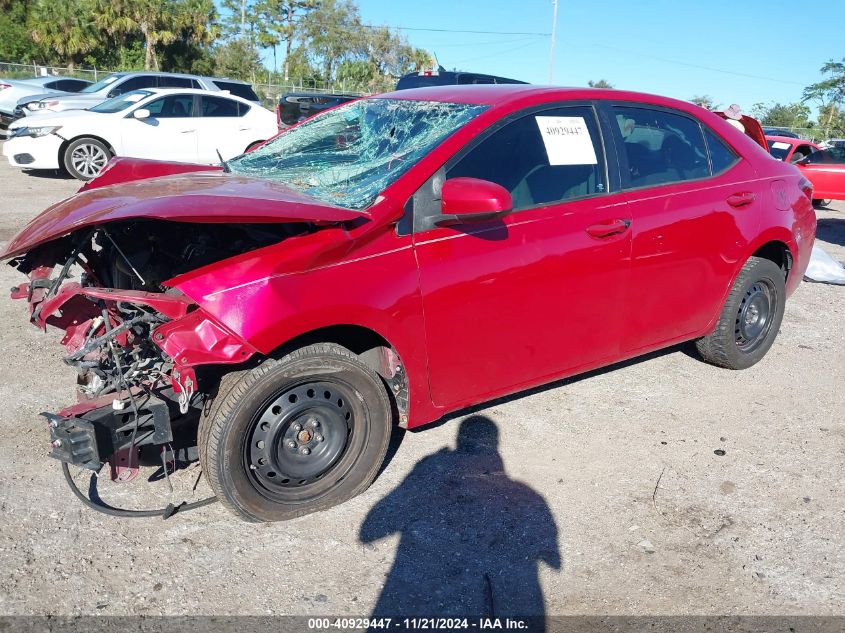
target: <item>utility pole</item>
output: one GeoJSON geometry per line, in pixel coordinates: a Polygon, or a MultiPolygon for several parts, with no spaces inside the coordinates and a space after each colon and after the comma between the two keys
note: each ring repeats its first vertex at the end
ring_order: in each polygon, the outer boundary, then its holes
{"type": "Polygon", "coordinates": [[[552,28],[551,33],[550,54],[548,70],[548,84],[553,84],[553,70],[556,38],[558,7],[558,0],[552,0],[553,8],[552,28]]]}

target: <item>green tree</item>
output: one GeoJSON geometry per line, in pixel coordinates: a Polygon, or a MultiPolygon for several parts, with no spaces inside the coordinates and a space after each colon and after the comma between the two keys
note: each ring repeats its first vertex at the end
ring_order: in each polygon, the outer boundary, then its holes
{"type": "Polygon", "coordinates": [[[588,80],[588,86],[594,88],[602,88],[611,89],[615,87],[608,81],[604,79],[600,79],[596,81],[588,80]]]}
{"type": "Polygon", "coordinates": [[[823,136],[828,136],[831,129],[841,116],[843,104],[845,104],[845,57],[840,61],[830,60],[821,67],[821,72],[826,78],[805,88],[803,95],[803,102],[813,101],[817,104],[820,114],[819,124],[822,129],[823,136]]]}
{"type": "Polygon", "coordinates": [[[713,98],[709,95],[697,95],[692,97],[689,101],[694,104],[709,110],[713,111],[718,110],[720,106],[716,104],[713,98]]]}
{"type": "Polygon", "coordinates": [[[159,68],[157,49],[175,42],[181,38],[195,44],[207,44],[214,40],[216,32],[213,22],[216,14],[212,0],[98,0],[96,23],[110,34],[123,36],[138,35],[143,38],[145,45],[144,69],[159,68]]]}
{"type": "Polygon", "coordinates": [[[318,6],[318,0],[258,0],[255,5],[255,10],[259,18],[258,44],[263,48],[273,48],[274,70],[277,70],[277,49],[280,44],[285,43],[283,68],[284,81],[288,81],[290,77],[290,60],[297,33],[297,25],[307,14],[318,6]]]}
{"type": "Polygon", "coordinates": [[[95,5],[93,0],[37,0],[33,6],[29,21],[32,39],[46,51],[53,51],[57,56],[57,62],[66,63],[71,69],[82,60],[84,55],[94,50],[103,43],[102,34],[96,27],[93,17],[95,5]]]}
{"type": "Polygon", "coordinates": [[[763,125],[775,127],[796,128],[809,128],[813,127],[813,123],[809,120],[810,112],[810,108],[803,103],[798,103],[784,104],[776,103],[772,105],[761,103],[755,104],[752,108],[752,113],[760,122],[763,125]]]}
{"type": "Polygon", "coordinates": [[[311,59],[321,68],[324,79],[330,81],[334,79],[336,67],[343,61],[362,57],[365,46],[364,28],[361,22],[357,5],[350,0],[323,0],[318,6],[307,14],[301,21],[298,36],[303,45],[307,50],[311,59]]]}
{"type": "Polygon", "coordinates": [[[32,4],[27,0],[0,0],[0,59],[12,61],[30,62],[42,59],[42,49],[34,40],[30,31],[27,27],[32,9],[32,4]]]}
{"type": "Polygon", "coordinates": [[[215,73],[219,75],[254,82],[256,76],[262,69],[258,52],[246,38],[235,38],[214,48],[214,63],[215,73]]]}

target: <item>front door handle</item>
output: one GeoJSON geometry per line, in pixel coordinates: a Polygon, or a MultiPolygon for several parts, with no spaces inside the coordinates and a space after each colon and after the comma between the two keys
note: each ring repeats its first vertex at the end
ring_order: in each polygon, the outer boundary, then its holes
{"type": "Polygon", "coordinates": [[[755,194],[752,192],[740,192],[730,195],[727,199],[728,204],[736,208],[748,205],[753,203],[755,199],[755,194]]]}
{"type": "Polygon", "coordinates": [[[190,129],[186,130],[180,130],[180,133],[184,134],[188,133],[192,133],[196,131],[195,129],[190,129]]]}
{"type": "Polygon", "coordinates": [[[611,221],[595,224],[587,227],[586,232],[593,237],[598,238],[605,238],[625,232],[631,226],[631,219],[616,219],[611,221]]]}

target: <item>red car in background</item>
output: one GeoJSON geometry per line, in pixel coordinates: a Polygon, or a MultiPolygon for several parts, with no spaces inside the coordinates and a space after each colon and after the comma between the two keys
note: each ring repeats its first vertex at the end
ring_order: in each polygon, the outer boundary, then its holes
{"type": "Polygon", "coordinates": [[[845,200],[845,146],[834,146],[814,152],[795,162],[805,177],[812,183],[814,190],[814,205],[823,206],[831,199],[836,200],[845,200]]]}
{"type": "Polygon", "coordinates": [[[796,138],[769,135],[765,137],[769,151],[773,157],[784,162],[791,163],[795,163],[821,149],[818,145],[810,141],[796,138]]]}
{"type": "Polygon", "coordinates": [[[528,85],[434,86],[366,98],[318,114],[220,168],[116,158],[77,195],[44,211],[7,245],[1,256],[30,278],[12,293],[28,303],[32,323],[64,329],[65,361],[76,369],[81,402],[49,416],[53,456],[67,463],[95,470],[111,461],[116,472],[136,462],[139,447],[157,459],[176,435],[192,437],[210,485],[229,510],[249,521],[281,520],[331,507],[367,489],[385,457],[393,426],[415,428],[462,408],[692,339],[704,360],[733,370],[749,367],[764,357],[778,333],[787,297],[800,285],[816,233],[810,183],[793,167],[771,159],[759,145],[715,114],[674,99],[617,90],[548,88],[528,85]]]}

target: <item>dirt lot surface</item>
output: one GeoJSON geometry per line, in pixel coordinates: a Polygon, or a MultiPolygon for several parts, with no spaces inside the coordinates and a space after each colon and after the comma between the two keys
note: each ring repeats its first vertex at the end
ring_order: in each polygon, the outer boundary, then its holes
{"type": "MultiPolygon", "coordinates": [[[[58,410],[74,398],[72,371],[63,365],[55,331],[45,335],[27,323],[24,305],[0,297],[0,402],[0,614],[370,614],[373,610],[441,614],[479,610],[492,599],[499,612],[516,603],[552,614],[837,614],[845,601],[845,288],[804,282],[788,304],[780,336],[764,361],[749,370],[734,373],[698,362],[688,345],[498,402],[418,432],[405,433],[384,471],[366,493],[337,509],[281,524],[242,524],[217,504],[166,520],[113,519],[85,509],[67,490],[57,462],[47,458],[47,430],[39,412],[58,410]]],[[[1,162],[0,240],[5,241],[47,205],[73,193],[79,183],[44,174],[26,175],[1,162]]],[[[191,492],[200,471],[196,465],[173,476],[173,495],[163,482],[149,483],[150,468],[131,484],[119,486],[104,478],[98,488],[105,501],[129,507],[156,507],[209,494],[204,480],[191,492]]],[[[845,203],[819,213],[819,237],[830,254],[845,260],[845,203]]],[[[23,281],[14,270],[0,268],[0,288],[23,281]]]]}

